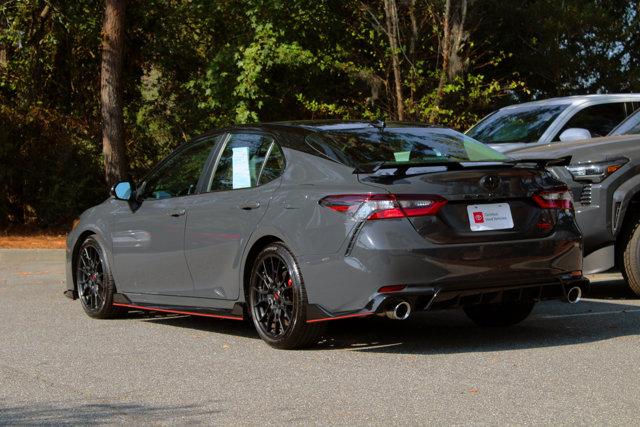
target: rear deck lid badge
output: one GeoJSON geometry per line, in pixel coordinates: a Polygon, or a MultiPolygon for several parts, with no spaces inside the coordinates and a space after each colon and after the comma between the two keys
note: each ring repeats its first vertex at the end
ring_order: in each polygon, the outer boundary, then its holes
{"type": "Polygon", "coordinates": [[[480,185],[484,188],[489,191],[494,191],[499,187],[500,183],[500,179],[498,176],[494,175],[484,175],[480,180],[480,185]]]}

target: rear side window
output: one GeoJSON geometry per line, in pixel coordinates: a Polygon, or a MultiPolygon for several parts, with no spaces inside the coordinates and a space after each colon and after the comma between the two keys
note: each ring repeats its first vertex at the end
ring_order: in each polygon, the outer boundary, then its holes
{"type": "Polygon", "coordinates": [[[575,114],[565,125],[556,136],[553,140],[558,141],[561,133],[568,128],[581,128],[586,129],[590,132],[592,137],[602,137],[608,135],[618,124],[626,118],[625,103],[619,102],[620,103],[603,104],[586,107],[575,114]]]}
{"type": "Polygon", "coordinates": [[[638,111],[629,117],[622,123],[609,134],[611,135],[625,135],[640,134],[640,111],[638,111]]]}
{"type": "Polygon", "coordinates": [[[278,177],[282,172],[284,165],[284,159],[281,151],[271,136],[260,134],[249,133],[243,134],[238,133],[230,135],[222,152],[219,157],[215,171],[210,181],[206,191],[222,191],[254,187],[260,185],[278,177]]]}
{"type": "Polygon", "coordinates": [[[273,143],[262,171],[260,174],[258,185],[261,185],[269,182],[279,177],[283,173],[285,165],[285,161],[284,156],[281,149],[277,144],[273,143]]]}

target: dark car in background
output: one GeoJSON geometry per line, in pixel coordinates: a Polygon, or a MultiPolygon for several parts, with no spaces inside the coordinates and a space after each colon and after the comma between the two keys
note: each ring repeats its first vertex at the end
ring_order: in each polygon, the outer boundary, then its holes
{"type": "Polygon", "coordinates": [[[485,143],[498,151],[505,152],[560,142],[568,142],[606,136],[624,120],[640,108],[640,94],[608,94],[606,95],[589,95],[554,98],[512,105],[498,110],[485,117],[466,132],[468,136],[485,143]]]}
{"type": "Polygon", "coordinates": [[[565,167],[554,167],[550,170],[556,177],[569,185],[576,201],[576,216],[584,235],[585,274],[602,272],[615,267],[620,269],[631,289],[636,295],[640,296],[640,135],[620,135],[626,132],[634,133],[640,129],[640,113],[637,113],[613,132],[616,136],[558,144],[553,144],[515,151],[509,154],[517,159],[571,157],[571,164],[565,167]]]}
{"type": "Polygon", "coordinates": [[[111,317],[120,310],[146,310],[241,320],[249,315],[261,337],[272,346],[290,349],[317,341],[324,321],[376,315],[405,320],[414,311],[460,307],[479,325],[512,325],[526,318],[538,300],[555,299],[576,302],[589,283],[582,276],[581,234],[575,221],[571,194],[566,186],[544,169],[545,162],[512,160],[474,140],[452,130],[407,124],[355,122],[303,122],[234,127],[209,133],[176,150],[137,185],[127,181],[114,185],[113,197],[85,212],[67,240],[67,297],[79,298],[87,315],[98,318],[111,317]]]}

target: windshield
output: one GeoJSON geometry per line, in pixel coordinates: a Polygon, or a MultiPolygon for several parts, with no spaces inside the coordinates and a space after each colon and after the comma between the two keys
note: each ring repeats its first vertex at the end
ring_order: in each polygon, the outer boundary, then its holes
{"type": "Polygon", "coordinates": [[[618,126],[614,129],[613,129],[609,135],[627,135],[640,134],[640,111],[636,111],[635,113],[630,116],[618,126]]]}
{"type": "Polygon", "coordinates": [[[383,162],[395,164],[412,164],[452,162],[497,162],[507,160],[506,156],[477,141],[463,134],[449,129],[433,128],[427,128],[377,129],[367,128],[347,131],[315,133],[307,136],[307,143],[317,151],[335,160],[355,167],[363,165],[383,162]]]}
{"type": "Polygon", "coordinates": [[[485,143],[528,143],[537,142],[552,122],[567,108],[569,104],[557,104],[555,105],[525,106],[500,110],[487,117],[478,123],[465,134],[485,143]]]}

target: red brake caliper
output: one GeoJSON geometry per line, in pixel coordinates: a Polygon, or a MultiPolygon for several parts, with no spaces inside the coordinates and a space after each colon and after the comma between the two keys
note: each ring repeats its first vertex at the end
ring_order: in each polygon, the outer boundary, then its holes
{"type": "Polygon", "coordinates": [[[293,286],[293,282],[291,278],[289,278],[287,282],[287,287],[291,287],[293,286]]]}

